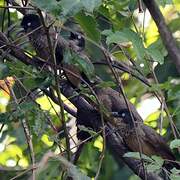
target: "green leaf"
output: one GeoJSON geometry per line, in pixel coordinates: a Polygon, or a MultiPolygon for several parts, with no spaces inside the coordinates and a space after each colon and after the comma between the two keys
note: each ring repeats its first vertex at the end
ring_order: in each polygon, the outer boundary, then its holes
{"type": "Polygon", "coordinates": [[[103,0],[83,0],[81,1],[83,5],[88,12],[93,12],[94,9],[99,7],[101,5],[102,1],[103,0]]]}
{"type": "MultiPolygon", "coordinates": [[[[123,157],[133,158],[141,160],[139,159],[141,159],[140,154],[139,152],[128,152],[124,154],[123,157]]],[[[147,156],[143,154],[142,153],[142,158],[147,161],[149,162],[153,162],[152,159],[147,156]]]]}
{"type": "Polygon", "coordinates": [[[111,30],[105,30],[101,32],[102,35],[109,36],[113,34],[113,31],[111,30]]]}
{"type": "Polygon", "coordinates": [[[158,0],[158,2],[157,0],[158,4],[164,7],[165,7],[165,5],[169,4],[173,4],[173,1],[171,0],[158,0]]]}
{"type": "Polygon", "coordinates": [[[3,123],[7,123],[8,119],[9,121],[10,114],[8,113],[0,113],[0,122],[3,123]]]}
{"type": "Polygon", "coordinates": [[[148,165],[147,166],[147,170],[150,172],[156,172],[161,170],[161,167],[159,165],[155,164],[150,164],[148,165]]]}
{"type": "Polygon", "coordinates": [[[89,128],[86,127],[82,125],[78,125],[78,129],[79,127],[80,131],[84,131],[87,132],[92,136],[98,135],[97,134],[97,133],[89,128]]]}
{"type": "MultiPolygon", "coordinates": [[[[40,170],[37,173],[37,179],[42,179],[42,175],[44,171],[45,172],[48,171],[47,167],[52,165],[52,163],[55,165],[53,169],[51,169],[51,172],[54,168],[59,167],[58,165],[59,163],[61,166],[63,170],[64,168],[67,172],[68,176],[72,177],[72,179],[79,180],[91,180],[91,178],[90,178],[86,175],[81,172],[77,167],[70,162],[68,161],[63,157],[58,155],[59,156],[55,156],[53,153],[49,152],[50,155],[47,154],[47,158],[49,155],[49,159],[51,156],[51,160],[47,161],[46,166],[44,165],[40,166],[38,170],[40,170]],[[57,163],[58,161],[58,164],[57,163]]],[[[51,176],[47,179],[56,179],[51,177],[53,177],[53,174],[51,174],[51,176]]],[[[59,175],[55,176],[58,177],[58,176],[59,175]]]]}
{"type": "Polygon", "coordinates": [[[153,60],[154,61],[159,62],[157,63],[163,64],[164,62],[164,57],[158,49],[148,48],[147,47],[146,52],[153,60]]]}
{"type": "Polygon", "coordinates": [[[83,7],[81,3],[80,4],[80,0],[61,0],[60,3],[62,8],[62,12],[63,16],[72,16],[79,12],[83,7]]]}
{"type": "Polygon", "coordinates": [[[86,0],[61,0],[60,5],[61,3],[62,10],[62,14],[65,16],[73,16],[82,10],[85,10],[87,12],[91,12],[91,13],[93,12],[95,8],[97,8],[101,5],[102,1],[103,0],[90,0],[92,1],[86,0]]]}
{"type": "Polygon", "coordinates": [[[42,1],[36,0],[32,0],[33,4],[39,8],[51,13],[56,16],[60,15],[60,14],[62,10],[61,11],[61,6],[60,2],[49,0],[40,0],[42,1]]]}
{"type": "Polygon", "coordinates": [[[130,0],[129,4],[128,8],[129,6],[129,10],[133,12],[137,7],[137,0],[130,0]]]}
{"type": "MultiPolygon", "coordinates": [[[[130,29],[124,28],[123,31],[116,31],[115,33],[111,34],[107,37],[107,41],[106,39],[107,44],[116,43],[132,42],[133,47],[135,52],[136,52],[138,59],[142,60],[144,58],[145,54],[145,49],[141,38],[137,33],[130,29]]],[[[106,30],[105,34],[107,32],[106,30]]]]}
{"type": "Polygon", "coordinates": [[[96,21],[92,16],[86,15],[85,14],[81,12],[82,13],[78,13],[75,17],[76,20],[81,27],[84,31],[88,38],[89,38],[95,42],[97,42],[97,44],[100,40],[100,32],[98,28],[97,27],[97,23],[96,21]]]}
{"type": "Polygon", "coordinates": [[[155,161],[156,165],[157,164],[161,167],[162,167],[164,163],[164,158],[163,160],[160,156],[156,156],[154,155],[150,157],[155,161]]]}
{"type": "Polygon", "coordinates": [[[171,180],[179,180],[180,179],[180,175],[171,174],[170,177],[171,180]]]}
{"type": "Polygon", "coordinates": [[[172,149],[174,149],[180,147],[180,139],[176,139],[172,141],[171,140],[170,147],[172,149]]]}
{"type": "Polygon", "coordinates": [[[90,63],[84,60],[83,58],[76,56],[77,60],[78,66],[80,69],[81,70],[87,75],[90,80],[94,75],[94,66],[90,63]]]}
{"type": "MultiPolygon", "coordinates": [[[[112,43],[121,43],[128,42],[129,41],[125,34],[126,33],[121,32],[117,31],[119,32],[111,33],[108,35],[110,36],[108,36],[106,41],[108,45],[112,43]]],[[[109,32],[106,30],[105,33],[108,34],[106,32],[109,32]]]]}
{"type": "Polygon", "coordinates": [[[170,170],[172,171],[171,172],[174,174],[180,174],[180,170],[175,168],[174,168],[170,170]]]}
{"type": "Polygon", "coordinates": [[[5,64],[1,63],[0,64],[0,79],[3,79],[8,76],[9,72],[9,70],[7,66],[5,64]]]}
{"type": "Polygon", "coordinates": [[[88,61],[81,57],[77,54],[73,52],[69,51],[71,50],[66,50],[64,54],[64,61],[65,63],[74,65],[81,71],[79,72],[84,72],[90,80],[94,75],[94,70],[95,72],[93,64],[89,61],[88,61]]]}
{"type": "Polygon", "coordinates": [[[106,86],[106,88],[109,87],[116,87],[116,84],[114,82],[110,81],[104,81],[100,83],[95,87],[105,88],[106,86]]]}

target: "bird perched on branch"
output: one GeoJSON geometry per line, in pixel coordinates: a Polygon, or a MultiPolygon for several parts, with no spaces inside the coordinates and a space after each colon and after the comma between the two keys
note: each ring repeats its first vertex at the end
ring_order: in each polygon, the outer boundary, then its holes
{"type": "MultiPolygon", "coordinates": [[[[101,105],[103,116],[106,122],[107,121],[111,121],[110,123],[115,123],[114,120],[113,114],[121,110],[122,109],[127,108],[124,98],[116,91],[111,88],[107,87],[108,88],[104,88],[96,87],[98,88],[94,88],[94,90],[101,105]]],[[[98,131],[101,129],[102,125],[101,120],[101,116],[98,107],[98,105],[94,105],[94,109],[88,110],[90,109],[86,110],[82,109],[83,108],[77,110],[77,123],[78,125],[82,125],[91,129],[97,132],[98,131]]],[[[85,139],[90,137],[91,136],[87,133],[89,132],[80,131],[77,135],[78,138],[82,140],[86,140],[85,139]]],[[[136,110],[134,106],[129,102],[129,105],[135,117],[140,121],[142,121],[141,117],[139,115],[136,110]]]]}
{"type": "Polygon", "coordinates": [[[150,127],[143,124],[143,122],[139,121],[134,116],[132,112],[132,117],[130,111],[126,108],[127,109],[123,109],[119,110],[115,116],[115,112],[113,116],[121,119],[118,124],[118,131],[121,136],[124,140],[125,143],[130,150],[131,151],[137,152],[141,152],[143,154],[150,156],[155,155],[160,156],[164,159],[167,160],[164,164],[164,168],[165,166],[168,171],[174,167],[180,169],[180,165],[177,163],[172,161],[176,161],[176,159],[174,155],[166,143],[162,136],[159,135],[155,130],[150,127]]]}
{"type": "Polygon", "coordinates": [[[72,40],[74,44],[75,43],[77,46],[78,47],[79,47],[78,51],[83,51],[85,48],[85,40],[83,36],[83,33],[81,32],[71,32],[70,35],[69,40],[72,40]]]}
{"type": "Polygon", "coordinates": [[[49,45],[47,36],[49,36],[53,47],[55,44],[55,54],[57,65],[61,65],[61,67],[64,71],[67,78],[71,84],[74,88],[79,88],[80,85],[82,81],[89,83],[90,76],[94,73],[93,70],[93,66],[91,62],[86,55],[82,54],[81,51],[84,47],[83,47],[85,42],[80,35],[75,33],[71,33],[71,35],[68,41],[58,35],[52,27],[49,28],[48,34],[43,25],[39,16],[35,14],[28,14],[23,17],[21,24],[24,30],[28,37],[30,42],[34,48],[37,54],[37,56],[46,61],[50,64],[54,63],[52,59],[52,52],[50,51],[50,47],[49,45]]]}
{"type": "MultiPolygon", "coordinates": [[[[117,131],[130,151],[139,152],[149,156],[154,155],[160,156],[164,159],[172,161],[176,161],[175,157],[168,146],[163,138],[153,129],[143,124],[143,120],[142,119],[136,110],[136,108],[128,100],[128,105],[131,111],[131,114],[129,111],[125,101],[123,97],[116,91],[111,88],[95,88],[94,90],[103,108],[107,112],[110,114],[109,118],[104,117],[105,122],[114,122],[113,126],[114,125],[117,131]],[[113,121],[109,121],[110,118],[113,121]]],[[[80,110],[79,111],[77,120],[79,124],[83,124],[84,126],[92,128],[96,131],[100,129],[101,125],[100,113],[97,111],[87,113],[80,110]],[[96,127],[99,126],[99,128],[96,127]]],[[[179,168],[180,166],[176,163],[165,163],[165,167],[168,169],[174,167],[179,168]]],[[[82,133],[78,135],[80,139],[87,138],[89,134],[86,132],[82,133]]]]}
{"type": "Polygon", "coordinates": [[[132,118],[128,109],[126,108],[127,109],[122,109],[118,111],[116,115],[114,113],[114,117],[121,118],[121,120],[118,131],[119,131],[122,137],[124,138],[127,145],[131,150],[136,152],[140,152],[140,148],[137,139],[139,138],[140,143],[142,147],[142,153],[148,155],[158,155],[164,158],[164,159],[175,160],[174,156],[169,148],[166,144],[164,139],[153,129],[148,126],[144,125],[143,122],[137,121],[137,120],[132,114],[132,118]],[[135,127],[137,130],[137,134],[136,136],[135,127]]]}

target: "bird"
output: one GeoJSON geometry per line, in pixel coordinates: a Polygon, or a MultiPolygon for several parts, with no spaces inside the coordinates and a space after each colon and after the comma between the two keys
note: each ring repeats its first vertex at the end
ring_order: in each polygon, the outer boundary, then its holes
{"type": "MultiPolygon", "coordinates": [[[[95,104],[91,103],[93,107],[93,109],[85,109],[81,108],[77,109],[77,125],[82,125],[95,131],[96,132],[100,131],[100,130],[102,126],[101,119],[101,115],[100,110],[101,107],[103,115],[103,116],[106,122],[111,121],[111,123],[115,123],[114,121],[116,112],[120,111],[122,109],[127,108],[126,102],[125,101],[123,97],[115,90],[109,87],[101,88],[103,87],[94,87],[94,91],[100,103],[100,108],[99,108],[97,104],[95,104]]],[[[82,140],[89,139],[89,138],[91,135],[87,132],[80,130],[77,134],[78,139],[82,140]]],[[[133,105],[129,102],[128,103],[134,115],[138,121],[143,121],[133,105]]]]}
{"type": "MultiPolygon", "coordinates": [[[[101,125],[100,117],[100,113],[95,109],[87,109],[79,108],[81,109],[77,109],[77,117],[76,121],[77,129],[77,138],[82,141],[87,141],[87,142],[92,140],[93,136],[87,131],[92,131],[96,132],[100,131],[101,125]],[[83,130],[79,127],[84,127],[88,129],[84,130],[83,130]]],[[[95,135],[94,133],[93,135],[95,135]]]]}
{"type": "Polygon", "coordinates": [[[164,165],[168,170],[174,168],[172,167],[180,168],[179,164],[173,161],[177,161],[174,155],[171,150],[162,136],[158,134],[155,130],[150,127],[146,125],[141,121],[138,121],[132,113],[132,116],[128,108],[124,108],[126,109],[122,109],[115,114],[114,115],[115,118],[120,118],[119,124],[117,128],[119,133],[124,140],[125,143],[129,150],[135,152],[140,152],[145,155],[150,156],[154,155],[159,156],[164,159],[171,161],[169,162],[165,162],[164,165]]]}
{"type": "MultiPolygon", "coordinates": [[[[68,42],[59,35],[57,37],[57,34],[55,30],[51,27],[49,29],[49,33],[52,45],[56,44],[55,50],[55,54],[57,65],[60,65],[64,71],[64,73],[68,81],[69,81],[73,88],[79,88],[82,82],[84,81],[88,83],[90,83],[90,79],[88,74],[82,70],[82,67],[78,67],[78,65],[81,66],[76,61],[73,65],[73,63],[69,63],[69,58],[71,58],[73,62],[74,60],[79,61],[77,59],[79,58],[84,61],[83,64],[87,63],[87,66],[92,68],[92,74],[94,73],[93,66],[91,62],[86,55],[82,54],[81,53],[80,49],[83,49],[83,47],[85,43],[84,39],[75,33],[71,33],[70,37],[68,42]],[[65,57],[67,57],[68,62],[65,61],[65,57]]],[[[38,57],[52,64],[54,63],[52,59],[46,32],[43,26],[40,18],[39,15],[35,14],[26,14],[23,18],[21,22],[21,27],[23,28],[24,32],[28,37],[31,44],[34,48],[38,57]]]]}
{"type": "Polygon", "coordinates": [[[85,35],[81,32],[79,31],[77,32],[70,32],[70,35],[69,40],[73,41],[73,44],[74,42],[77,46],[78,47],[79,47],[78,51],[83,51],[85,48],[85,40],[83,36],[85,35]]]}
{"type": "MultiPolygon", "coordinates": [[[[39,16],[35,14],[26,14],[23,18],[21,22],[21,26],[26,34],[28,34],[28,37],[31,44],[35,50],[37,54],[37,56],[43,59],[43,60],[50,61],[51,56],[47,37],[46,32],[43,26],[39,16]]],[[[58,61],[61,62],[63,58],[63,48],[57,45],[55,53],[58,61]]],[[[50,31],[51,43],[54,44],[56,40],[56,33],[51,27],[50,31]]]]}
{"type": "MultiPolygon", "coordinates": [[[[140,152],[148,156],[156,155],[161,157],[172,162],[164,162],[166,169],[170,169],[173,167],[180,169],[180,167],[178,163],[171,161],[177,161],[174,155],[166,143],[163,137],[158,134],[155,130],[148,126],[144,124],[142,119],[136,109],[134,105],[127,100],[128,108],[123,96],[117,91],[109,87],[95,87],[94,90],[104,112],[110,116],[104,116],[104,120],[105,124],[113,122],[117,133],[121,136],[123,140],[125,145],[129,151],[136,152],[140,152]]],[[[95,108],[96,110],[86,112],[79,109],[77,120],[78,123],[85,126],[85,127],[89,127],[95,131],[100,130],[102,126],[101,121],[99,109],[95,108]]],[[[88,132],[82,132],[77,137],[81,139],[89,138],[88,132]]]]}

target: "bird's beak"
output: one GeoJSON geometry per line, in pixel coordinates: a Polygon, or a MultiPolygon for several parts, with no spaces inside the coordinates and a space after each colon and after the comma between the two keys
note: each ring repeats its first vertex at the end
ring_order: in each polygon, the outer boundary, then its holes
{"type": "Polygon", "coordinates": [[[17,37],[19,37],[25,34],[25,32],[24,28],[20,28],[18,32],[16,33],[17,37]]]}

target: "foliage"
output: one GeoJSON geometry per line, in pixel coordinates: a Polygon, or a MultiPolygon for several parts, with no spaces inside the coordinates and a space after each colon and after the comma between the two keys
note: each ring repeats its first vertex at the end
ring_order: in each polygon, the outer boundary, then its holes
{"type": "MultiPolygon", "coordinates": [[[[128,63],[133,59],[137,75],[147,78],[152,82],[150,87],[145,86],[142,82],[122,71],[117,71],[120,79],[120,77],[126,77],[122,81],[127,97],[132,100],[139,110],[145,98],[149,100],[155,97],[153,93],[160,93],[163,97],[177,129],[180,129],[180,90],[179,78],[176,68],[168,54],[161,39],[156,26],[144,9],[144,14],[138,13],[138,0],[126,0],[122,1],[114,0],[63,0],[59,1],[51,0],[31,0],[35,13],[38,8],[49,15],[57,27],[62,30],[60,33],[65,39],[67,34],[78,29],[83,31],[86,41],[85,51],[94,63],[106,58],[102,51],[102,47],[114,56],[117,61],[128,63]],[[158,83],[153,79],[155,73],[158,83]]],[[[55,154],[60,153],[60,157],[49,161],[43,164],[42,170],[38,175],[37,179],[59,179],[68,175],[77,179],[89,179],[95,177],[99,166],[99,162],[103,148],[97,148],[97,144],[102,147],[102,139],[95,137],[92,142],[86,143],[76,167],[71,162],[68,169],[64,164],[70,163],[61,158],[62,149],[66,149],[66,142],[62,126],[63,122],[59,115],[60,111],[60,106],[51,101],[48,96],[45,96],[42,92],[43,89],[56,86],[56,80],[52,73],[45,72],[43,67],[39,69],[24,64],[17,59],[11,56],[6,56],[7,51],[2,53],[2,47],[0,47],[0,89],[0,164],[1,168],[0,175],[1,179],[9,179],[19,175],[19,179],[27,179],[31,176],[32,160],[33,155],[37,163],[42,161],[45,154],[50,151],[54,152],[55,154]]],[[[21,16],[16,8],[8,9],[4,8],[7,4],[5,0],[0,0],[0,24],[1,31],[5,32],[11,40],[25,50],[30,58],[35,52],[30,44],[24,43],[26,41],[25,37],[19,38],[17,34],[21,20],[21,16]],[[15,27],[9,26],[15,24],[15,27]]],[[[180,139],[174,139],[172,131],[170,128],[169,118],[164,109],[165,104],[161,103],[155,110],[151,109],[150,105],[143,108],[141,115],[144,115],[145,123],[164,135],[170,144],[170,147],[177,157],[178,153],[177,148],[180,147],[180,139]],[[151,110],[145,114],[146,109],[151,110]]],[[[94,67],[83,62],[83,58],[67,49],[65,55],[65,60],[69,63],[75,64],[90,78],[94,72],[104,80],[99,86],[116,88],[116,83],[112,74],[108,66],[95,64],[94,67]]],[[[120,166],[107,150],[102,165],[102,169],[100,172],[99,179],[134,179],[134,174],[122,163],[120,166]]],[[[176,0],[172,2],[171,0],[158,0],[158,5],[162,7],[162,12],[179,46],[179,39],[180,19],[178,11],[180,10],[180,3],[176,0]]],[[[158,172],[162,167],[164,160],[156,156],[148,157],[143,155],[148,171],[158,172]]],[[[140,159],[139,153],[133,152],[127,152],[124,157],[140,159]]],[[[71,115],[65,112],[65,118],[68,128],[73,128],[68,124],[73,119],[71,115]]],[[[178,179],[178,169],[173,169],[171,176],[172,179],[178,179]]],[[[63,96],[62,101],[74,109],[74,106],[63,96]]],[[[84,127],[80,127],[80,129],[89,132],[93,137],[94,133],[93,131],[84,127]]],[[[77,147],[72,148],[72,151],[77,147]]]]}

